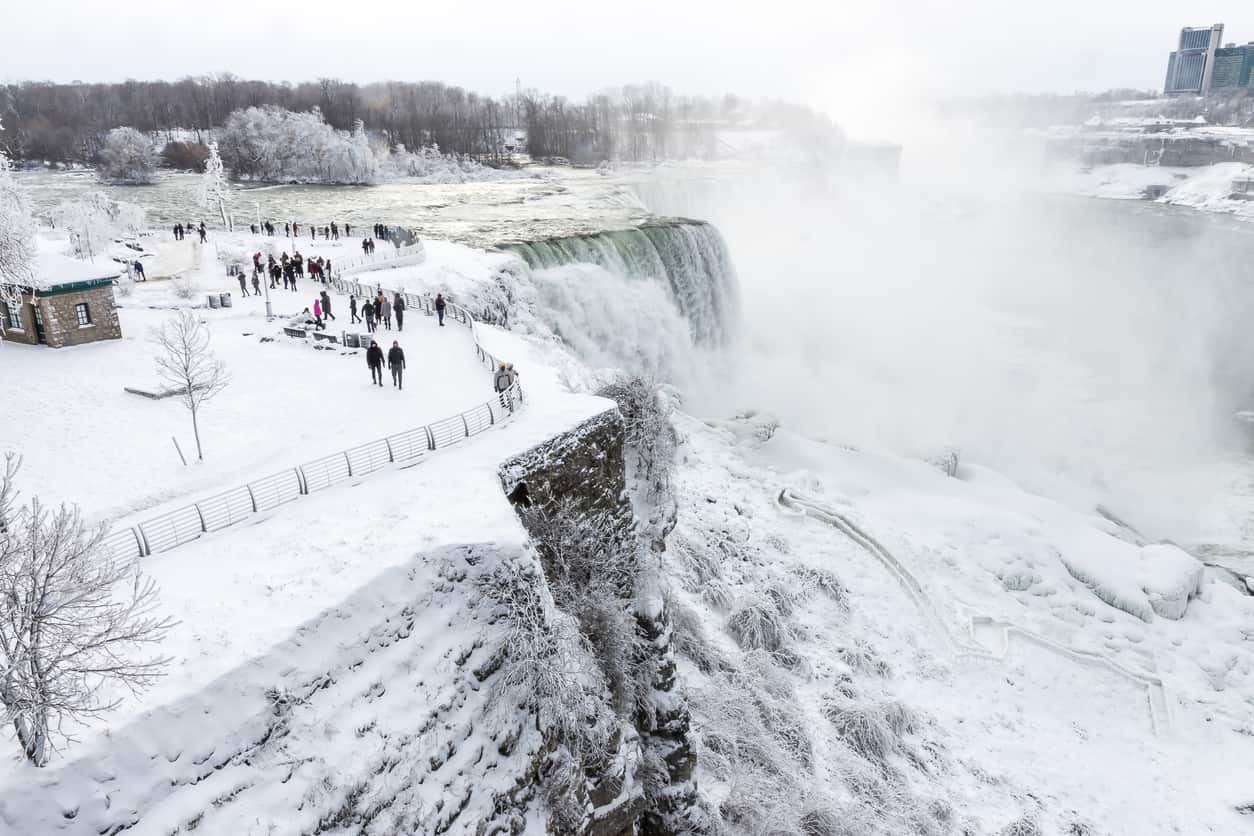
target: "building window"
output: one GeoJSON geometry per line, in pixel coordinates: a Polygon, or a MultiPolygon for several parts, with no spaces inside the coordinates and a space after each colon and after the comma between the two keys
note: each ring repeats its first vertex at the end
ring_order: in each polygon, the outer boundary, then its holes
{"type": "Polygon", "coordinates": [[[8,328],[14,330],[23,330],[21,314],[21,304],[15,305],[9,303],[0,303],[0,305],[3,309],[0,313],[3,313],[5,322],[8,328]]]}
{"type": "Polygon", "coordinates": [[[89,307],[87,303],[79,303],[75,305],[75,311],[79,327],[87,326],[91,324],[91,319],[89,307]]]}

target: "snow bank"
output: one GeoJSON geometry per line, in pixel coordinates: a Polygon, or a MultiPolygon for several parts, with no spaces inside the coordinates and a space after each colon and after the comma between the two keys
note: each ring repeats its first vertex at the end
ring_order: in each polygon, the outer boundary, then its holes
{"type": "Polygon", "coordinates": [[[1094,532],[1094,548],[1074,548],[1061,552],[1060,558],[1070,574],[1090,589],[1102,601],[1147,622],[1152,621],[1155,613],[1164,618],[1178,620],[1184,616],[1189,600],[1201,593],[1204,565],[1174,545],[1155,545],[1138,548],[1094,532]]]}

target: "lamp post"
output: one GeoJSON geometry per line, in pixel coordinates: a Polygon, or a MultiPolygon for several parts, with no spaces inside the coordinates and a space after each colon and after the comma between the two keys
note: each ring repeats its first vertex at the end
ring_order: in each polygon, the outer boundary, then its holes
{"type": "MultiPolygon", "coordinates": [[[[266,318],[268,322],[274,320],[269,292],[270,278],[267,272],[263,277],[263,282],[265,294],[265,298],[266,318]]],[[[262,228],[260,206],[259,201],[255,201],[255,206],[259,232],[262,228]]]]}

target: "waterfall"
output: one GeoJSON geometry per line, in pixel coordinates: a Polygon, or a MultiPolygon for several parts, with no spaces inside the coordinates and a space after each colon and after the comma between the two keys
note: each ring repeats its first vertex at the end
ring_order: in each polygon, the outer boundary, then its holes
{"type": "Polygon", "coordinates": [[[593,265],[626,282],[645,281],[658,284],[686,322],[692,344],[705,347],[719,346],[727,341],[736,319],[738,306],[736,278],[729,254],[720,234],[712,225],[697,220],[654,221],[639,228],[507,244],[503,248],[518,255],[531,270],[550,274],[557,269],[579,265],[593,265]]]}

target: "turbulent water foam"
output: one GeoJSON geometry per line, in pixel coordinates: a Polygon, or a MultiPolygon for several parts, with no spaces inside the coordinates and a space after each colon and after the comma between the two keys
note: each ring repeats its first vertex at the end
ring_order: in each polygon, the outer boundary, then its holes
{"type": "MultiPolygon", "coordinates": [[[[593,265],[624,283],[617,288],[600,273],[585,271],[580,275],[592,282],[593,288],[580,289],[577,294],[550,294],[560,316],[572,313],[559,307],[566,300],[576,295],[588,305],[596,305],[588,294],[602,291],[606,307],[623,305],[622,290],[646,293],[646,283],[653,283],[669,298],[686,323],[692,344],[705,347],[719,346],[727,341],[737,316],[737,283],[730,256],[719,232],[709,223],[686,221],[652,223],[641,228],[512,244],[506,248],[520,256],[542,281],[570,284],[580,276],[560,276],[556,271],[576,265],[593,265]]],[[[649,291],[655,302],[657,293],[649,291]]]]}

